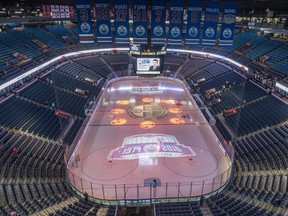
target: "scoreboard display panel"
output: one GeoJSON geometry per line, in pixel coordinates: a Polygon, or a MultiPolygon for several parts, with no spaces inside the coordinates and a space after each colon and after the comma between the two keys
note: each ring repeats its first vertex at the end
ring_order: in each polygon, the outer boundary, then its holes
{"type": "Polygon", "coordinates": [[[154,75],[161,74],[162,73],[164,58],[164,56],[139,56],[137,57],[133,57],[134,59],[133,63],[134,61],[133,67],[134,65],[134,70],[136,73],[137,74],[149,75],[154,75]]]}
{"type": "Polygon", "coordinates": [[[163,69],[164,61],[164,56],[166,53],[166,44],[162,45],[140,44],[135,44],[131,43],[130,46],[130,54],[132,55],[133,67],[136,74],[150,75],[154,75],[161,74],[163,69]]]}

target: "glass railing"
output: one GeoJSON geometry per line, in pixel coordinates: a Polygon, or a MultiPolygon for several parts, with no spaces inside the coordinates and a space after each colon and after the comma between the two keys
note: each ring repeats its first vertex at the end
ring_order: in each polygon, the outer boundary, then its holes
{"type": "MultiPolygon", "coordinates": [[[[223,173],[211,179],[201,181],[183,182],[167,182],[144,184],[143,182],[138,184],[97,184],[86,180],[76,175],[74,171],[75,169],[72,164],[67,167],[67,178],[73,189],[83,197],[86,192],[90,199],[103,204],[118,204],[149,203],[187,201],[199,201],[201,197],[205,199],[213,196],[221,192],[230,181],[232,174],[232,165],[223,173]]],[[[229,157],[234,158],[231,154],[229,157]]]]}

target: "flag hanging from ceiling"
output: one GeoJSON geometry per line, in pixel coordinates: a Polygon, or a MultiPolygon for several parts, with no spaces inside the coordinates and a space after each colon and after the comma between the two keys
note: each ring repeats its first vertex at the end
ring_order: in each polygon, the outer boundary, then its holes
{"type": "Polygon", "coordinates": [[[235,27],[236,17],[236,13],[237,3],[233,2],[227,2],[223,4],[225,5],[224,6],[222,20],[222,24],[220,38],[220,45],[225,46],[232,46],[233,44],[234,31],[235,27]]]}
{"type": "Polygon", "coordinates": [[[202,44],[205,45],[215,45],[217,37],[217,30],[219,15],[219,10],[220,2],[207,2],[206,6],[205,13],[204,30],[202,38],[202,44]]]}
{"type": "Polygon", "coordinates": [[[91,9],[90,0],[76,0],[76,10],[78,25],[79,42],[82,43],[94,43],[93,31],[92,28],[91,9]]]}
{"type": "Polygon", "coordinates": [[[185,44],[191,45],[196,44],[200,44],[201,23],[202,11],[202,1],[198,1],[190,0],[189,3],[187,11],[187,18],[186,37],[185,44]]]}
{"type": "Polygon", "coordinates": [[[166,1],[160,0],[152,0],[151,15],[151,43],[154,44],[165,44],[166,30],[165,26],[166,16],[166,1]]]}
{"type": "Polygon", "coordinates": [[[133,39],[134,37],[133,43],[137,43],[137,44],[141,43],[142,44],[146,44],[147,42],[147,31],[148,27],[147,23],[148,23],[147,13],[148,9],[148,0],[134,0],[133,11],[133,39]]]}
{"type": "Polygon", "coordinates": [[[95,0],[95,8],[96,28],[96,32],[97,42],[100,43],[112,43],[111,27],[110,20],[110,1],[108,0],[95,0]]]}
{"type": "Polygon", "coordinates": [[[183,10],[184,12],[183,4],[183,0],[179,0],[175,1],[170,1],[170,2],[169,24],[168,43],[168,44],[175,45],[182,45],[182,35],[183,15],[183,10]]]}
{"type": "Polygon", "coordinates": [[[115,36],[115,43],[120,44],[130,44],[130,38],[129,40],[130,35],[129,22],[129,7],[128,0],[114,0],[114,16],[115,36]]]}

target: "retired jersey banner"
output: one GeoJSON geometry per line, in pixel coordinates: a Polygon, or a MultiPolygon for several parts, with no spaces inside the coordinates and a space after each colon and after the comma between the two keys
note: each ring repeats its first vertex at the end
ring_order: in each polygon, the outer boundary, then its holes
{"type": "Polygon", "coordinates": [[[82,43],[94,43],[93,33],[92,26],[91,11],[90,0],[76,0],[76,10],[78,25],[79,42],[82,43]]]}
{"type": "Polygon", "coordinates": [[[147,23],[148,0],[134,0],[133,11],[133,37],[134,39],[133,43],[144,44],[148,43],[147,42],[147,31],[148,27],[147,23]]]}
{"type": "Polygon", "coordinates": [[[173,1],[170,1],[170,5],[169,22],[170,20],[169,29],[168,40],[168,44],[175,45],[182,45],[182,33],[183,15],[183,10],[184,12],[183,4],[183,0],[177,0],[173,1]]]}
{"type": "Polygon", "coordinates": [[[114,15],[115,23],[114,21],[115,31],[115,43],[122,44],[130,44],[130,40],[129,39],[130,35],[129,22],[129,7],[128,0],[114,0],[114,15]]]}
{"type": "Polygon", "coordinates": [[[151,35],[152,35],[151,39],[151,43],[154,44],[165,44],[166,30],[165,26],[166,16],[166,1],[160,0],[152,0],[151,15],[151,35]]]}
{"type": "Polygon", "coordinates": [[[96,30],[97,42],[100,43],[112,43],[111,27],[110,20],[110,1],[108,0],[95,0],[95,10],[96,26],[96,30]]]}
{"type": "Polygon", "coordinates": [[[222,25],[220,39],[220,45],[227,46],[232,46],[233,42],[234,33],[236,18],[236,10],[237,4],[232,2],[225,2],[224,5],[222,21],[222,25]]]}
{"type": "Polygon", "coordinates": [[[202,11],[202,1],[198,1],[190,0],[189,3],[187,11],[187,20],[186,37],[185,44],[189,45],[196,44],[200,44],[201,23],[202,11]]]}
{"type": "Polygon", "coordinates": [[[207,2],[206,7],[205,13],[204,30],[202,38],[202,44],[205,45],[215,45],[217,37],[217,30],[219,14],[219,10],[220,2],[207,2]]]}

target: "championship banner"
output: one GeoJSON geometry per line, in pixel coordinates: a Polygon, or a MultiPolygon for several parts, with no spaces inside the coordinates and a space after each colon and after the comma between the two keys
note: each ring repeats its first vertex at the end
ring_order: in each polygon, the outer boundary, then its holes
{"type": "Polygon", "coordinates": [[[175,45],[182,45],[182,33],[183,15],[183,10],[184,12],[183,4],[183,0],[179,0],[175,1],[170,1],[170,8],[169,17],[170,23],[169,27],[168,40],[168,44],[175,45]]]}
{"type": "Polygon", "coordinates": [[[202,1],[198,1],[190,0],[189,3],[187,11],[187,20],[186,37],[185,44],[190,45],[196,44],[200,44],[201,23],[202,11],[202,1]]]}
{"type": "Polygon", "coordinates": [[[111,25],[110,22],[110,1],[108,0],[95,0],[95,10],[96,24],[96,28],[97,42],[100,43],[112,43],[111,25]]]}
{"type": "Polygon", "coordinates": [[[166,1],[160,0],[152,0],[151,15],[151,30],[152,34],[151,41],[152,44],[165,44],[166,30],[165,26],[166,16],[166,1]]]}
{"type": "Polygon", "coordinates": [[[93,33],[92,28],[91,11],[90,0],[76,0],[76,10],[78,25],[79,42],[82,43],[94,43],[93,33]]]}
{"type": "Polygon", "coordinates": [[[234,33],[236,18],[236,10],[237,4],[232,2],[231,3],[227,2],[225,4],[224,2],[224,7],[222,21],[222,25],[220,39],[220,45],[225,46],[232,46],[233,42],[234,33]]]}
{"type": "Polygon", "coordinates": [[[114,15],[115,23],[114,21],[115,31],[115,43],[122,44],[130,44],[130,40],[129,39],[130,35],[129,22],[129,7],[128,0],[115,0],[114,3],[114,15]]]}
{"type": "Polygon", "coordinates": [[[133,43],[144,44],[148,43],[147,42],[147,28],[148,30],[147,20],[148,0],[134,0],[133,11],[133,39],[134,37],[133,43]]]}
{"type": "Polygon", "coordinates": [[[217,29],[219,14],[219,10],[220,2],[207,2],[206,7],[204,26],[204,30],[202,40],[202,44],[205,45],[215,45],[216,41],[217,33],[217,29]]]}

